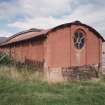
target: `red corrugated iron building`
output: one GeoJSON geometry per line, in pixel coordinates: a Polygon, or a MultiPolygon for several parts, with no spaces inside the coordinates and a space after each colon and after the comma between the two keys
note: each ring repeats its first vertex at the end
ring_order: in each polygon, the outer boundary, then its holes
{"type": "Polygon", "coordinates": [[[62,80],[64,78],[60,75],[62,75],[62,68],[65,68],[78,66],[91,65],[99,66],[101,63],[102,59],[101,54],[102,56],[102,43],[104,40],[103,38],[96,30],[89,26],[78,21],[75,21],[75,22],[64,24],[58,26],[49,30],[36,30],[32,29],[27,31],[21,32],[9,38],[6,42],[1,44],[1,51],[8,52],[11,56],[11,57],[17,61],[24,62],[39,63],[43,64],[44,70],[48,79],[62,80]]]}

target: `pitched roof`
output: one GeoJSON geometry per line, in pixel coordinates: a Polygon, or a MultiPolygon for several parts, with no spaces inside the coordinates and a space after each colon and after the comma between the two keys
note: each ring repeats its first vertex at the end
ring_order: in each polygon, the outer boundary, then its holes
{"type": "Polygon", "coordinates": [[[22,41],[34,38],[35,37],[46,34],[47,30],[44,30],[40,32],[31,32],[25,33],[21,35],[15,36],[17,37],[12,38],[6,42],[2,44],[4,45],[8,44],[22,41]]]}
{"type": "Polygon", "coordinates": [[[74,22],[63,24],[58,26],[51,29],[46,30],[42,30],[38,29],[39,30],[32,28],[34,29],[32,29],[18,33],[9,38],[6,42],[1,44],[0,46],[7,45],[13,43],[22,41],[31,39],[42,35],[47,35],[47,34],[60,28],[68,27],[72,25],[78,25],[83,26],[87,28],[94,33],[97,37],[102,39],[102,41],[105,41],[103,37],[93,28],[87,25],[82,23],[79,21],[74,21],[74,22]]]}
{"type": "Polygon", "coordinates": [[[93,28],[92,27],[82,23],[79,21],[74,21],[74,22],[63,24],[58,26],[51,29],[50,31],[52,31],[56,30],[60,28],[68,27],[72,25],[74,25],[83,26],[87,28],[92,32],[99,38],[101,38],[103,42],[105,41],[103,37],[101,36],[99,32],[98,32],[93,28]]]}
{"type": "Polygon", "coordinates": [[[5,41],[9,38],[7,37],[0,37],[0,43],[6,42],[5,41]]]}

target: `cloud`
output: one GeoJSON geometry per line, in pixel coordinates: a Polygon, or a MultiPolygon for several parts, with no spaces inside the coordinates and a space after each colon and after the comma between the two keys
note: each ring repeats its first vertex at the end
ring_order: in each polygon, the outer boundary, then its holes
{"type": "Polygon", "coordinates": [[[33,0],[9,0],[10,1],[6,0],[1,0],[0,3],[0,17],[1,19],[6,18],[6,19],[8,18],[10,19],[18,15],[22,15],[30,17],[35,17],[50,16],[61,16],[65,14],[70,12],[71,10],[71,6],[69,4],[74,0],[49,0],[51,1],[47,0],[37,0],[39,1],[33,0]]]}
{"type": "Polygon", "coordinates": [[[24,11],[25,16],[24,20],[21,20],[13,22],[7,25],[10,27],[16,27],[22,29],[27,29],[32,27],[45,28],[49,28],[51,27],[62,23],[62,20],[59,18],[61,18],[65,15],[69,14],[70,13],[72,9],[71,10],[72,6],[70,4],[74,1],[72,0],[51,0],[53,1],[45,0],[37,0],[39,1],[31,0],[19,0],[20,8],[21,6],[23,13],[24,11]]]}
{"type": "Polygon", "coordinates": [[[50,28],[58,25],[64,22],[60,19],[58,19],[51,17],[42,17],[40,18],[27,18],[26,20],[22,21],[18,21],[11,24],[8,24],[8,26],[13,27],[17,27],[23,29],[28,29],[33,27],[42,28],[46,28],[44,29],[49,28],[50,28]]]}
{"type": "Polygon", "coordinates": [[[29,16],[35,17],[48,16],[60,16],[65,14],[66,13],[70,12],[71,10],[71,5],[70,5],[73,0],[37,0],[39,1],[33,0],[20,0],[20,4],[22,8],[23,7],[24,12],[29,16]]]}
{"type": "Polygon", "coordinates": [[[15,1],[17,0],[10,0],[12,2],[7,2],[8,0],[2,0],[2,3],[0,3],[0,19],[5,19],[10,21],[7,22],[7,26],[13,28],[17,28],[21,30],[27,29],[35,27],[36,28],[50,28],[58,25],[63,23],[67,23],[73,21],[78,20],[91,26],[98,30],[103,36],[105,32],[104,26],[105,26],[105,6],[105,2],[104,0],[98,1],[100,0],[41,0],[35,1],[37,0],[21,0],[15,1]]]}
{"type": "Polygon", "coordinates": [[[0,37],[8,37],[12,35],[12,33],[4,31],[5,30],[0,30],[0,37]]]}
{"type": "Polygon", "coordinates": [[[0,20],[5,19],[6,20],[11,19],[16,15],[21,13],[19,11],[22,9],[17,7],[19,7],[19,3],[17,2],[12,1],[14,0],[9,0],[7,3],[7,0],[4,0],[0,1],[0,20]]]}
{"type": "MultiPolygon", "coordinates": [[[[105,24],[105,11],[104,13],[105,9],[104,7],[100,8],[97,7],[98,8],[96,12],[96,5],[95,6],[92,4],[86,4],[84,5],[79,5],[78,8],[77,6],[75,10],[72,10],[74,11],[69,13],[71,14],[64,14],[60,17],[58,19],[55,15],[55,17],[53,16],[49,16],[51,15],[47,10],[46,12],[48,13],[45,13],[49,15],[47,16],[43,15],[40,17],[39,15],[38,17],[33,15],[33,17],[31,14],[32,17],[25,16],[27,17],[23,20],[22,21],[18,21],[8,24],[10,27],[15,27],[23,29],[28,29],[32,27],[43,28],[50,28],[56,26],[60,24],[69,22],[77,20],[81,20],[80,21],[85,23],[89,25],[94,27],[95,28],[102,34],[104,34],[105,30],[104,28],[105,24]],[[103,25],[103,29],[102,27],[103,25]]],[[[60,9],[61,8],[65,10],[64,7],[64,6],[62,7],[61,5],[60,9]]],[[[32,7],[30,6],[28,7],[32,8],[33,6],[32,7]]],[[[56,8],[52,8],[55,9],[56,11],[56,8]]],[[[54,11],[53,9],[52,12],[54,11]]],[[[56,15],[56,12],[55,13],[56,15]]]]}

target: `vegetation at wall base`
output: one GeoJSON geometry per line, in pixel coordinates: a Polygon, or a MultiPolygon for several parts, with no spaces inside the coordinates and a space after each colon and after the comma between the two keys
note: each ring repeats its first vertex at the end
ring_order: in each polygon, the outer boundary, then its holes
{"type": "Polygon", "coordinates": [[[8,54],[0,52],[0,64],[2,64],[9,65],[12,61],[12,60],[8,54]]]}
{"type": "Polygon", "coordinates": [[[8,63],[2,62],[0,65],[0,105],[105,105],[105,76],[103,75],[101,79],[99,79],[96,81],[89,80],[87,81],[71,81],[59,83],[49,83],[44,81],[43,82],[41,78],[38,78],[43,76],[39,75],[37,71],[38,68],[34,68],[33,70],[32,66],[18,63],[12,61],[8,63]]]}
{"type": "Polygon", "coordinates": [[[37,75],[33,72],[26,71],[28,70],[24,68],[22,68],[20,72],[16,67],[10,66],[10,68],[8,68],[8,65],[4,65],[0,66],[0,105],[105,105],[105,85],[104,76],[102,80],[94,81],[76,81],[57,83],[48,83],[39,79],[37,75]],[[23,69],[25,70],[22,70],[23,69]],[[22,72],[23,71],[25,72],[22,72]]]}
{"type": "Polygon", "coordinates": [[[69,82],[52,84],[48,84],[47,82],[37,81],[32,81],[22,80],[24,81],[10,79],[2,77],[0,77],[0,105],[105,105],[105,83],[94,82],[90,81],[89,81],[69,82]]]}

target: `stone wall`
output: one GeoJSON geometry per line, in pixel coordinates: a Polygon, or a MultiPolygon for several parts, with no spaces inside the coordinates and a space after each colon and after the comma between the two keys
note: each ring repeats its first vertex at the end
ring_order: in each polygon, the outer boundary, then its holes
{"type": "Polygon", "coordinates": [[[75,80],[88,80],[94,78],[98,78],[99,76],[99,67],[96,65],[87,65],[89,66],[74,67],[60,68],[51,68],[47,70],[46,71],[46,76],[48,81],[54,81],[52,82],[60,81],[75,80]]]}

